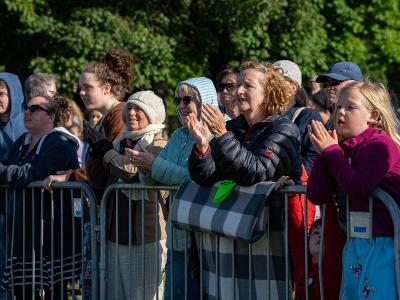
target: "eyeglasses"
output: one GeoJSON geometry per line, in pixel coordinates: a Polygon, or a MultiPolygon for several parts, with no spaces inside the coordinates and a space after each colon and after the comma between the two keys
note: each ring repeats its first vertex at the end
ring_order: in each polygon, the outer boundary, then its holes
{"type": "Polygon", "coordinates": [[[220,93],[221,92],[225,89],[230,90],[236,87],[236,84],[234,83],[220,83],[217,85],[217,89],[220,93]]]}
{"type": "Polygon", "coordinates": [[[54,113],[53,112],[46,108],[39,105],[32,105],[28,106],[25,102],[22,106],[22,109],[25,111],[30,111],[28,112],[33,113],[39,110],[45,111],[46,112],[50,114],[54,113]]]}
{"type": "Polygon", "coordinates": [[[177,107],[181,102],[182,100],[185,105],[189,105],[192,99],[197,98],[194,96],[185,96],[181,97],[174,97],[175,103],[177,107]]]}
{"type": "Polygon", "coordinates": [[[329,79],[328,81],[323,84],[325,87],[332,86],[336,86],[342,83],[344,80],[329,79]]]}

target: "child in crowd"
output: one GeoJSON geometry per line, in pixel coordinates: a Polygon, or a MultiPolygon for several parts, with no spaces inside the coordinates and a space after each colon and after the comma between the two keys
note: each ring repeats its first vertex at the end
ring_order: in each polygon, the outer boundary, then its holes
{"type": "MultiPolygon", "coordinates": [[[[335,300],[339,298],[339,294],[342,268],[341,263],[342,252],[345,241],[345,234],[340,228],[338,220],[338,215],[336,206],[333,201],[329,201],[325,207],[325,224],[324,228],[322,268],[323,272],[324,299],[329,300],[335,300]]],[[[322,231],[322,219],[317,219],[311,226],[309,231],[308,248],[308,268],[307,285],[309,292],[309,300],[317,300],[321,299],[320,283],[319,276],[319,265],[320,247],[322,231]]],[[[295,299],[298,300],[306,299],[305,284],[304,279],[306,278],[305,273],[301,281],[296,287],[295,299]]]]}
{"type": "Polygon", "coordinates": [[[307,194],[312,202],[319,204],[329,201],[338,186],[348,196],[350,216],[350,237],[345,246],[343,253],[343,269],[340,299],[398,299],[396,291],[393,236],[393,224],[387,209],[378,201],[373,201],[373,223],[370,229],[368,224],[371,212],[369,210],[369,197],[378,186],[388,192],[398,205],[400,204],[400,137],[398,133],[399,124],[390,101],[390,97],[386,89],[380,84],[368,82],[357,82],[349,85],[342,90],[334,114],[336,131],[328,132],[320,122],[313,122],[309,128],[309,132],[312,143],[320,154],[315,161],[309,181],[307,194]]]}

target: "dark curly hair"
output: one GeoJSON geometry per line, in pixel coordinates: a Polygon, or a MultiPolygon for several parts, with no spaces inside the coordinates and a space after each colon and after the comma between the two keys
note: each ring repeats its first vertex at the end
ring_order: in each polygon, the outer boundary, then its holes
{"type": "MultiPolygon", "coordinates": [[[[65,114],[69,106],[68,105],[68,100],[62,96],[58,95],[52,97],[44,95],[42,96],[36,96],[46,99],[48,103],[45,106],[44,104],[45,108],[49,111],[49,114],[54,114],[55,118],[54,119],[54,127],[62,126],[63,124],[63,117],[65,114]]],[[[29,99],[28,102],[29,104],[29,99]]]]}
{"type": "Polygon", "coordinates": [[[117,49],[112,49],[107,52],[105,56],[101,61],[89,64],[83,69],[82,73],[86,72],[94,74],[101,85],[108,83],[111,85],[111,92],[116,98],[121,99],[123,98],[125,91],[130,91],[133,80],[133,58],[131,54],[125,51],[117,49]]]}
{"type": "Polygon", "coordinates": [[[291,90],[284,77],[280,71],[274,68],[274,67],[271,63],[262,61],[245,61],[240,67],[240,72],[249,69],[254,69],[264,74],[263,78],[260,82],[264,88],[264,101],[261,108],[263,111],[266,117],[275,114],[284,114],[293,95],[291,90]]]}

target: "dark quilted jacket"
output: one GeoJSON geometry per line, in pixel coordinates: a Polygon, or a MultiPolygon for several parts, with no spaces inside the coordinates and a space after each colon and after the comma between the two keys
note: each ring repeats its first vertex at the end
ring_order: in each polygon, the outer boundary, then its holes
{"type": "Polygon", "coordinates": [[[218,181],[228,179],[232,180],[240,185],[247,186],[252,185],[261,181],[275,180],[284,175],[288,175],[295,180],[299,180],[301,176],[300,136],[298,127],[285,116],[274,115],[269,117],[263,122],[257,123],[250,128],[244,117],[240,116],[227,122],[226,124],[228,132],[222,136],[212,141],[211,148],[206,155],[202,156],[196,154],[195,145],[189,159],[189,171],[192,179],[202,185],[209,185],[218,181]]]}

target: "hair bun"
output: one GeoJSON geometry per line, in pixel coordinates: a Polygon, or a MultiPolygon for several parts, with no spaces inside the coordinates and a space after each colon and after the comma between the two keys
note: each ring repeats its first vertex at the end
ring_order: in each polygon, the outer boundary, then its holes
{"type": "Polygon", "coordinates": [[[123,86],[129,89],[133,80],[133,73],[132,69],[133,63],[133,58],[131,54],[125,51],[117,49],[110,49],[106,54],[102,61],[104,63],[114,72],[118,74],[121,77],[123,86]]]}

